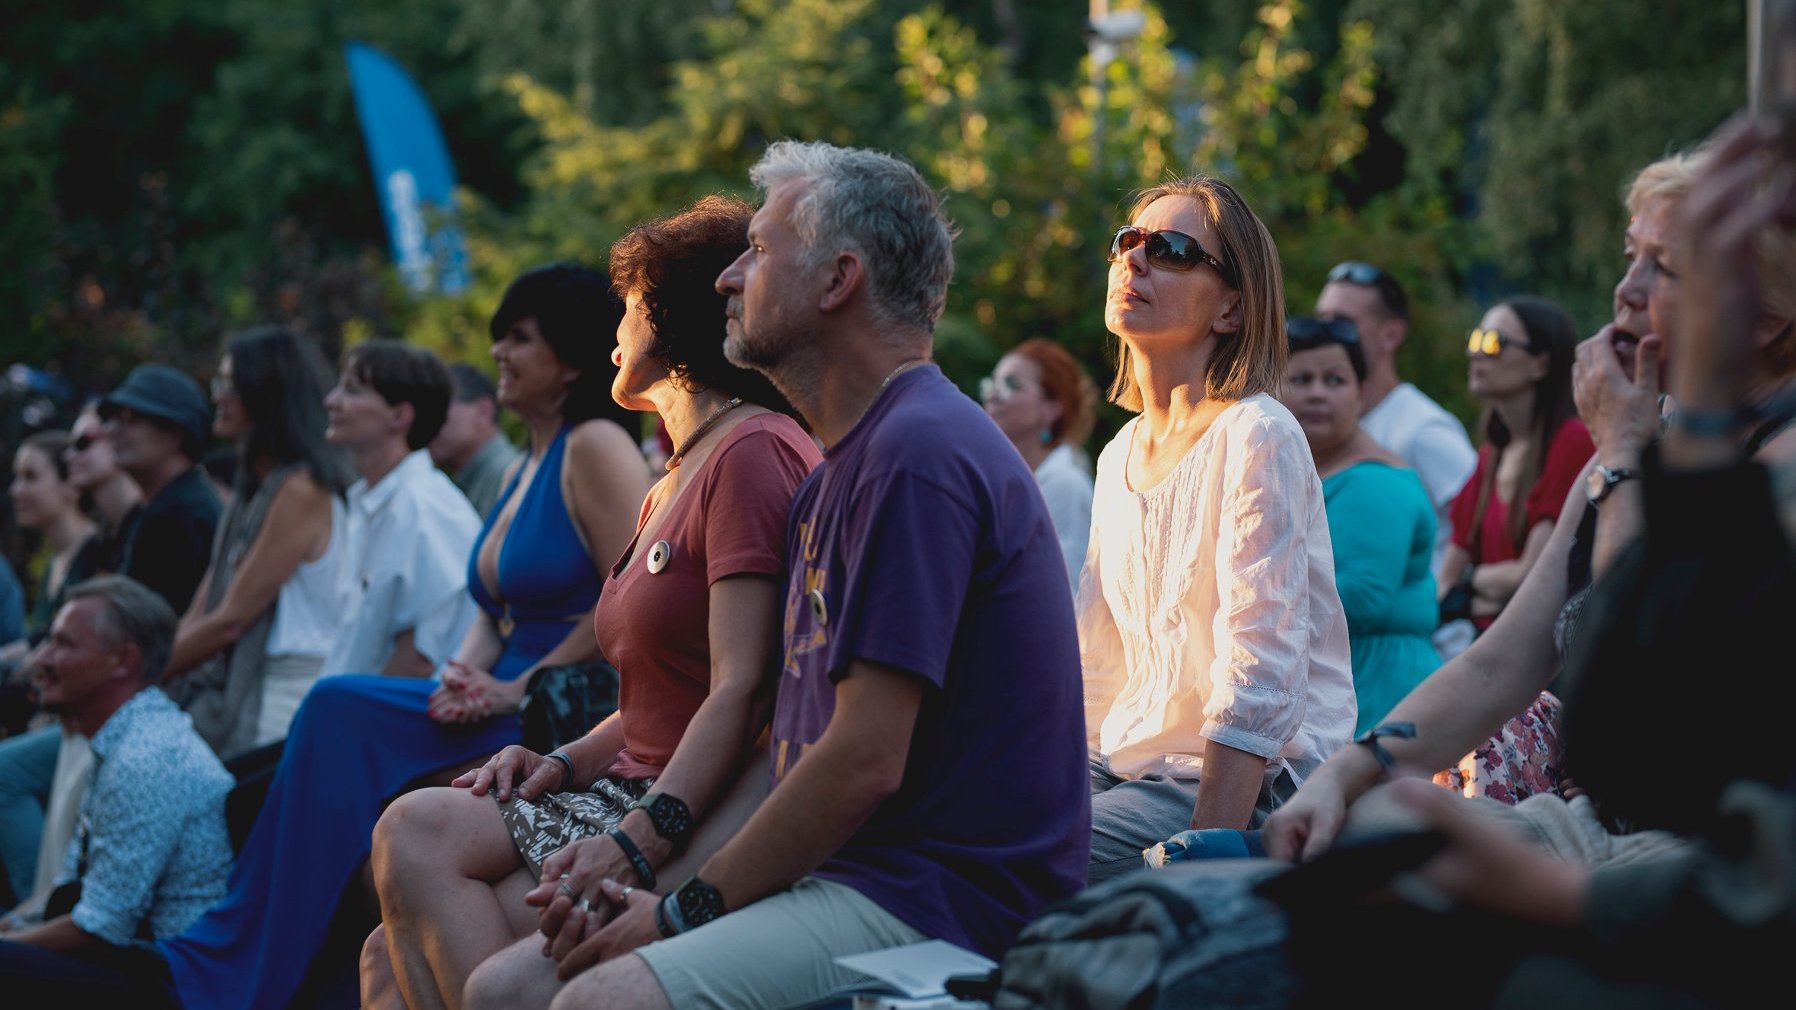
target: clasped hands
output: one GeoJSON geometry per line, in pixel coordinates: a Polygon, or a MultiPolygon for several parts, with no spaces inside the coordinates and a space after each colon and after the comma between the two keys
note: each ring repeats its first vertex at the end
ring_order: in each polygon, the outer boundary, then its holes
{"type": "Polygon", "coordinates": [[[427,712],[432,719],[442,724],[468,724],[481,721],[492,716],[514,713],[519,710],[527,677],[520,676],[511,681],[500,681],[485,670],[474,667],[454,658],[445,663],[439,684],[429,697],[427,712]]]}
{"type": "Polygon", "coordinates": [[[544,860],[542,882],[524,897],[526,903],[539,909],[539,929],[545,937],[543,954],[557,961],[557,976],[564,981],[600,962],[615,958],[660,938],[654,910],[661,896],[641,887],[622,882],[636,879],[633,868],[616,842],[604,834],[576,841],[544,860]]]}
{"type": "MultiPolygon", "coordinates": [[[[637,879],[633,866],[613,838],[599,835],[577,840],[545,859],[540,884],[525,896],[525,903],[539,910],[539,929],[545,938],[543,954],[558,961],[557,975],[564,981],[599,962],[624,954],[661,937],[654,913],[658,894],[622,882],[637,879]]],[[[514,796],[531,801],[545,793],[567,787],[561,763],[514,744],[503,749],[480,768],[464,773],[450,784],[482,796],[491,791],[501,803],[514,796]]],[[[659,839],[638,846],[654,850],[659,839]]]]}

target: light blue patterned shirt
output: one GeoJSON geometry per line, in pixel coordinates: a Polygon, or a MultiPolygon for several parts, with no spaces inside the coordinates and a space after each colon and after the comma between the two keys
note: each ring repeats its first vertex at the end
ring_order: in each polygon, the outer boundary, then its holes
{"type": "Polygon", "coordinates": [[[71,915],[76,926],[114,945],[125,945],[137,938],[142,923],[156,940],[178,934],[224,896],[233,856],[224,814],[224,800],[235,781],[192,727],[191,718],[156,687],[145,688],[119,708],[90,740],[96,765],[57,884],[81,878],[81,896],[71,915]]]}

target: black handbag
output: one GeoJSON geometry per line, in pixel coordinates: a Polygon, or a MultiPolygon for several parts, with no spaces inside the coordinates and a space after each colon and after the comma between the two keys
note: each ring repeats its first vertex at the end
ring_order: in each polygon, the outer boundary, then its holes
{"type": "Polygon", "coordinates": [[[547,754],[583,736],[616,710],[618,701],[618,673],[612,665],[601,658],[581,662],[540,667],[530,676],[519,711],[523,745],[536,753],[547,754]]]}

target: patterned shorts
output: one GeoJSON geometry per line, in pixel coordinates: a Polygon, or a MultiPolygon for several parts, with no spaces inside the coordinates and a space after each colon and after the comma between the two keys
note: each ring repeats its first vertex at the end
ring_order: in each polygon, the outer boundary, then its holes
{"type": "Polygon", "coordinates": [[[603,777],[585,791],[546,794],[535,801],[522,800],[515,796],[498,804],[502,819],[523,859],[528,863],[533,874],[541,878],[543,860],[575,841],[600,834],[620,822],[635,801],[652,789],[654,778],[630,779],[603,777]]]}

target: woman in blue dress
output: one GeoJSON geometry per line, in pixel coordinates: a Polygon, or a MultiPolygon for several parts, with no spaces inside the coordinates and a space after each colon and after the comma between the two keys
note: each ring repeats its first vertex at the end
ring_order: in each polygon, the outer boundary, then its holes
{"type": "MultiPolygon", "coordinates": [[[[623,309],[603,272],[558,263],[515,279],[491,322],[499,402],[518,414],[530,431],[531,451],[510,476],[500,505],[490,513],[470,555],[468,586],[481,611],[440,681],[366,675],[327,676],[308,695],[297,714],[267,799],[233,869],[228,896],[185,933],[159,945],[181,1005],[191,1008],[279,1007],[293,999],[327,937],[339,900],[369,854],[372,829],[387,801],[414,783],[477,765],[519,737],[517,702],[533,669],[598,657],[590,615],[602,587],[602,567],[623,551],[650,479],[637,445],[636,417],[611,401],[611,353],[623,309]]],[[[352,970],[341,995],[345,1006],[354,1006],[352,970]]]]}

